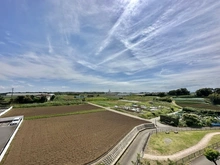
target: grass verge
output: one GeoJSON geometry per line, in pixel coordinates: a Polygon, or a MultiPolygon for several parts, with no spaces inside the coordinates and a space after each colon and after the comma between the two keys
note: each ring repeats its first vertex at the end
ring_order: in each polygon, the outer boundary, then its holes
{"type": "Polygon", "coordinates": [[[26,120],[31,120],[45,118],[57,117],[64,116],[72,115],[85,114],[98,112],[105,111],[104,109],[96,109],[94,110],[88,110],[75,112],[67,113],[58,114],[46,115],[35,116],[27,117],[23,118],[26,120]]]}
{"type": "Polygon", "coordinates": [[[54,101],[42,103],[38,103],[24,104],[14,104],[13,107],[16,108],[25,108],[38,107],[42,107],[53,106],[57,106],[72,105],[76,105],[83,104],[83,102],[79,100],[80,101],[76,100],[78,101],[54,101]]]}

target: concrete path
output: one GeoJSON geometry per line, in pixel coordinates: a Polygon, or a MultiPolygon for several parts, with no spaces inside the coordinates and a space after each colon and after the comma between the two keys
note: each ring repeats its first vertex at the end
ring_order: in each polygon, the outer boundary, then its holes
{"type": "Polygon", "coordinates": [[[160,156],[148,154],[144,154],[143,158],[154,160],[167,160],[169,158],[171,160],[178,160],[191,154],[206,147],[208,143],[214,135],[216,135],[220,134],[220,132],[216,132],[214,133],[210,133],[204,136],[202,140],[200,142],[193,146],[182,151],[176,153],[172,155],[160,156]]]}

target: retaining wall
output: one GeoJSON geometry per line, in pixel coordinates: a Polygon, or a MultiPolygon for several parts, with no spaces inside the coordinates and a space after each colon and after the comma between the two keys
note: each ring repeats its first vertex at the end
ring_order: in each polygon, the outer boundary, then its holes
{"type": "Polygon", "coordinates": [[[102,164],[107,165],[114,165],[125,151],[127,148],[138,134],[140,132],[146,129],[156,128],[155,127],[153,123],[148,123],[146,124],[142,124],[133,128],[117,145],[104,156],[97,161],[93,163],[90,164],[93,165],[102,164]]]}

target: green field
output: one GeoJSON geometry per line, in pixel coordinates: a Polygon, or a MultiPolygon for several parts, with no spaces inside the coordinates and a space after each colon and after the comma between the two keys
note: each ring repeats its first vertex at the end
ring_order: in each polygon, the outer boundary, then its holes
{"type": "Polygon", "coordinates": [[[203,98],[182,98],[176,97],[178,98],[172,98],[175,100],[176,104],[182,107],[189,107],[201,109],[219,110],[220,110],[220,106],[214,105],[210,103],[209,99],[203,98]]]}

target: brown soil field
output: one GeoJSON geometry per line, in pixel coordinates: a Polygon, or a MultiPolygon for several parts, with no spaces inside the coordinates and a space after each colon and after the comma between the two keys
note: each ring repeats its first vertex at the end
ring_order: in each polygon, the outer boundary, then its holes
{"type": "Polygon", "coordinates": [[[92,105],[86,104],[82,105],[66,106],[59,106],[43,107],[25,108],[14,108],[2,116],[3,117],[15,116],[24,115],[24,117],[36,116],[45,115],[60,114],[64,113],[77,112],[75,111],[90,110],[99,109],[101,108],[92,105]]]}
{"type": "Polygon", "coordinates": [[[110,149],[120,141],[133,127],[146,122],[144,121],[132,118],[108,111],[76,115],[48,118],[33,120],[25,120],[19,130],[12,143],[8,153],[3,162],[3,165],[10,165],[14,164],[19,165],[77,165],[85,164],[97,158],[110,149]]]}

